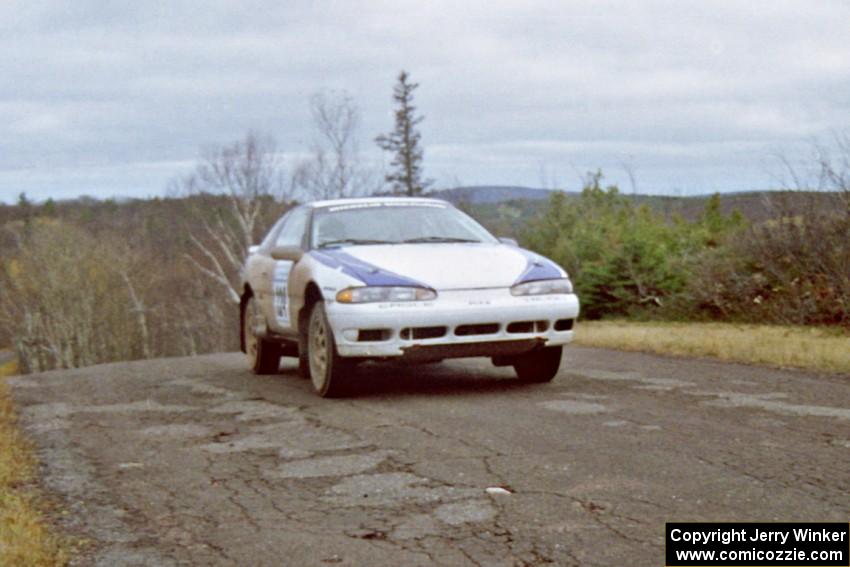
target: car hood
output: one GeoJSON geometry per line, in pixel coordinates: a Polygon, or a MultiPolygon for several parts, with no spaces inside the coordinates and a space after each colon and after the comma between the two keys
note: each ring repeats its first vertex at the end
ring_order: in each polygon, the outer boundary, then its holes
{"type": "Polygon", "coordinates": [[[420,244],[349,246],[342,248],[321,250],[319,255],[339,263],[342,268],[362,280],[368,285],[423,285],[437,290],[507,287],[523,281],[562,277],[566,274],[552,262],[538,255],[514,246],[502,244],[476,243],[432,243],[420,244]]]}

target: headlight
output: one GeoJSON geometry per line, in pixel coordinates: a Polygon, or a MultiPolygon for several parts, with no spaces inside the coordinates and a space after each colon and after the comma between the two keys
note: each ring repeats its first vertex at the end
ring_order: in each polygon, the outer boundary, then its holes
{"type": "Polygon", "coordinates": [[[336,298],[338,302],[343,303],[399,302],[404,301],[412,301],[433,300],[438,296],[435,291],[430,289],[417,287],[387,286],[374,286],[372,287],[354,287],[345,289],[337,293],[336,298]]]}
{"type": "Polygon", "coordinates": [[[515,285],[511,288],[511,294],[517,296],[552,294],[569,294],[573,292],[573,287],[570,280],[566,278],[561,279],[541,280],[528,282],[515,285]]]}

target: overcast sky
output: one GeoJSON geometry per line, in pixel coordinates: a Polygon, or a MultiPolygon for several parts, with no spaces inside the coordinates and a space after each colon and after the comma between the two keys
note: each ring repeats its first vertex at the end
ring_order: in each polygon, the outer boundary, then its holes
{"type": "Polygon", "coordinates": [[[0,200],[10,202],[22,191],[37,199],[93,196],[145,196],[163,194],[170,179],[188,172],[203,147],[233,141],[252,128],[270,133],[289,157],[305,152],[312,136],[307,99],[319,89],[344,89],[362,109],[361,144],[365,159],[381,161],[371,139],[392,127],[391,89],[399,69],[406,69],[421,86],[416,93],[426,158],[426,173],[441,186],[495,184],[579,188],[579,178],[586,170],[602,168],[608,179],[631,191],[626,169],[633,171],[640,193],[689,194],[775,187],[773,153],[799,158],[811,143],[850,129],[850,1],[649,2],[551,1],[416,2],[148,1],[144,2],[4,0],[0,6],[0,200]]]}

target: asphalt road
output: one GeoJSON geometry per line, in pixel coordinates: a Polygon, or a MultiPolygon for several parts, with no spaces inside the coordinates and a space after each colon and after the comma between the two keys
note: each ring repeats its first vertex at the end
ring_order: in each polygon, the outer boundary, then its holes
{"type": "Polygon", "coordinates": [[[664,521],[848,521],[850,517],[850,378],[572,347],[560,374],[551,385],[522,385],[509,371],[478,360],[419,366],[363,366],[361,394],[346,400],[320,400],[287,362],[276,376],[252,376],[239,353],[134,362],[16,378],[12,381],[26,429],[37,443],[47,489],[65,500],[64,528],[94,541],[78,565],[662,565],[664,521]],[[491,493],[496,486],[510,493],[491,493]]]}

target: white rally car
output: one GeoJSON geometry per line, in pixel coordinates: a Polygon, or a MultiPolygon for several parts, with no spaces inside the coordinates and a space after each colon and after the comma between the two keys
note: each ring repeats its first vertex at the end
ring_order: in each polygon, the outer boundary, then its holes
{"type": "Polygon", "coordinates": [[[548,259],[521,248],[509,240],[499,240],[471,218],[448,203],[435,199],[386,197],[324,201],[301,205],[289,211],[276,223],[260,245],[251,248],[244,269],[241,308],[241,345],[255,373],[277,373],[281,356],[298,356],[300,373],[309,377],[320,396],[338,396],[355,378],[351,368],[357,361],[396,359],[424,362],[458,357],[490,357],[497,366],[513,366],[520,379],[537,382],[549,381],[558,373],[563,345],[570,342],[580,305],[565,271],[548,259]]]}

